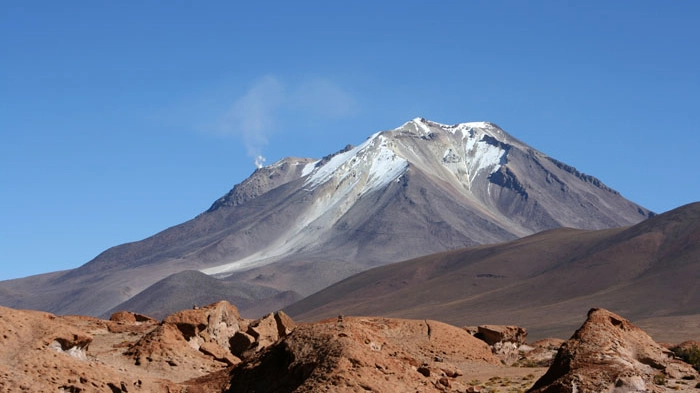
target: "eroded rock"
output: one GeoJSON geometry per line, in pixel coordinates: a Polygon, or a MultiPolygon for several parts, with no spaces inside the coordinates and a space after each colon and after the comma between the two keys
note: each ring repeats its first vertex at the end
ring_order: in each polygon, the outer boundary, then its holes
{"type": "MultiPolygon", "coordinates": [[[[341,324],[336,318],[316,323],[297,326],[292,333],[240,364],[232,371],[230,392],[267,391],[277,391],[320,392],[324,391],[345,392],[363,391],[384,392],[421,392],[466,391],[467,387],[458,377],[463,374],[455,364],[500,365],[500,361],[492,355],[488,345],[459,328],[434,321],[424,321],[375,318],[343,317],[341,324]]],[[[267,317],[260,322],[251,324],[262,338],[261,328],[271,318],[267,317]]]]}
{"type": "Polygon", "coordinates": [[[527,329],[517,326],[495,325],[479,325],[475,337],[484,340],[488,345],[493,345],[497,343],[504,343],[508,342],[520,345],[526,342],[527,334],[527,329]]]}
{"type": "Polygon", "coordinates": [[[239,331],[235,333],[233,337],[230,338],[229,344],[232,354],[239,357],[243,357],[244,353],[253,347],[256,338],[244,332],[239,331]]]}
{"type": "Polygon", "coordinates": [[[651,337],[622,317],[604,309],[591,309],[585,322],[568,341],[561,346],[552,365],[544,376],[538,380],[530,391],[534,393],[555,392],[632,392],[636,391],[663,392],[668,378],[699,378],[698,373],[688,365],[673,358],[672,353],[652,340],[651,337]]]}

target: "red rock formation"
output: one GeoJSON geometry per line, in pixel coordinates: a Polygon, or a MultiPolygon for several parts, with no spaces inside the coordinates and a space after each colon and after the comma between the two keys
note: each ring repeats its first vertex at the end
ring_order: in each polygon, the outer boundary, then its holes
{"type": "Polygon", "coordinates": [[[477,327],[476,337],[483,340],[489,345],[493,345],[500,342],[508,342],[520,345],[526,342],[527,334],[527,330],[521,327],[517,326],[491,325],[482,325],[477,327]]]}
{"type": "MultiPolygon", "coordinates": [[[[172,314],[161,322],[127,313],[117,313],[109,321],[77,316],[57,316],[47,313],[0,308],[0,392],[28,391],[109,392],[187,392],[191,393],[264,391],[297,392],[347,392],[364,391],[387,392],[450,392],[485,391],[496,386],[526,388],[545,370],[503,366],[487,344],[459,328],[435,321],[350,317],[297,325],[283,313],[271,314],[257,321],[241,319],[235,307],[224,301],[207,306],[172,314]],[[506,375],[520,375],[519,386],[510,386],[505,379],[506,375]]],[[[690,366],[672,358],[669,351],[656,344],[644,333],[619,316],[603,310],[592,310],[587,322],[560,350],[553,366],[534,388],[535,392],[661,391],[663,387],[655,384],[655,378],[665,377],[667,388],[692,389],[699,376],[690,366]],[[680,386],[682,377],[697,379],[680,386]]],[[[550,349],[556,342],[540,344],[550,349]]]]}
{"type": "Polygon", "coordinates": [[[553,364],[545,375],[536,382],[530,392],[535,393],[564,392],[634,392],[638,391],[659,392],[665,391],[665,386],[674,385],[674,390],[682,390],[689,385],[677,384],[680,379],[699,379],[698,373],[688,365],[673,358],[672,353],[655,342],[644,332],[622,317],[603,309],[591,309],[588,314],[588,318],[572,337],[561,346],[553,364]]]}
{"type": "Polygon", "coordinates": [[[463,330],[440,322],[375,318],[357,318],[353,317],[298,326],[290,335],[232,371],[230,392],[266,391],[305,392],[333,391],[338,392],[371,391],[377,392],[440,391],[464,391],[468,388],[463,382],[456,379],[463,374],[456,365],[471,364],[499,365],[500,361],[492,355],[489,347],[463,330]]]}

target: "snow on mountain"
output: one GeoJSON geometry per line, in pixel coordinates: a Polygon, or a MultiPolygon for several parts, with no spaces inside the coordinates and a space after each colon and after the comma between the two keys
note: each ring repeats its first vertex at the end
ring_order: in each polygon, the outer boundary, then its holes
{"type": "Polygon", "coordinates": [[[270,243],[263,249],[244,258],[201,270],[207,274],[227,274],[272,263],[278,258],[308,247],[317,241],[318,233],[323,229],[329,229],[354,206],[360,198],[397,180],[413,165],[422,170],[439,173],[434,167],[440,164],[448,172],[443,174],[446,182],[461,181],[468,190],[478,175],[487,176],[499,169],[507,150],[491,140],[497,137],[505,140],[505,134],[497,128],[486,122],[463,123],[451,126],[416,118],[393,130],[375,133],[360,145],[334,155],[325,162],[319,161],[307,163],[301,173],[301,177],[305,179],[301,190],[314,194],[313,202],[300,214],[300,218],[285,235],[270,243]],[[429,145],[432,155],[420,150],[429,145]],[[438,155],[438,151],[445,151],[442,155],[438,155]]]}
{"type": "Polygon", "coordinates": [[[383,186],[394,180],[404,172],[407,167],[407,161],[396,154],[391,147],[391,141],[384,135],[377,133],[362,144],[344,153],[338,154],[331,158],[329,162],[313,171],[304,185],[307,189],[312,190],[322,184],[332,180],[337,184],[341,184],[347,180],[354,186],[360,183],[363,179],[357,178],[357,174],[365,173],[367,176],[360,194],[366,193],[383,186]]]}
{"type": "Polygon", "coordinates": [[[270,240],[264,247],[249,255],[225,261],[217,266],[201,269],[203,273],[224,275],[273,263],[287,256],[314,249],[317,243],[353,209],[364,198],[375,192],[382,192],[390,183],[399,181],[410,170],[426,173],[436,182],[456,193],[454,198],[463,198],[501,227],[507,227],[516,237],[532,233],[532,227],[513,222],[506,212],[495,209],[491,193],[495,186],[493,179],[507,162],[510,149],[533,151],[531,149],[496,126],[487,122],[472,122],[449,125],[437,123],[421,118],[416,118],[395,129],[375,133],[359,146],[347,148],[328,158],[306,163],[299,176],[303,181],[301,190],[308,195],[309,202],[299,206],[297,218],[282,235],[270,240]]]}
{"type": "Polygon", "coordinates": [[[411,164],[427,167],[439,162],[457,176],[466,175],[466,184],[470,185],[479,173],[492,173],[498,170],[505,157],[506,151],[500,145],[509,140],[504,132],[489,123],[483,122],[463,123],[451,126],[416,118],[393,130],[375,133],[362,144],[348,151],[335,155],[327,163],[312,170],[305,169],[304,176],[310,174],[305,183],[305,187],[312,190],[329,181],[334,181],[337,185],[349,180],[351,186],[362,184],[359,196],[384,186],[400,177],[411,164]],[[432,148],[433,153],[442,150],[443,154],[439,158],[435,153],[427,157],[417,155],[417,144],[429,143],[438,146],[432,148]],[[366,179],[357,178],[357,174],[367,174],[366,179]]]}
{"type": "MultiPolygon", "coordinates": [[[[487,176],[499,169],[501,164],[505,162],[506,154],[505,146],[515,141],[497,127],[487,122],[472,122],[453,125],[446,125],[419,118],[417,118],[392,131],[396,133],[414,132],[418,136],[436,146],[432,149],[433,155],[416,160],[416,164],[427,168],[436,163],[440,163],[447,169],[469,190],[479,174],[487,176]],[[442,151],[441,157],[436,153],[442,151]]],[[[413,152],[415,148],[407,148],[413,152]]]]}

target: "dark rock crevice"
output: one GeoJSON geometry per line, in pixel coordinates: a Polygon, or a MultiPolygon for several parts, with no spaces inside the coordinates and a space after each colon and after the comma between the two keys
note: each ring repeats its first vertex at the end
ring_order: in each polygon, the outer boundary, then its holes
{"type": "Polygon", "coordinates": [[[514,173],[506,166],[501,166],[497,171],[492,173],[488,178],[490,182],[501,187],[515,191],[519,195],[524,199],[528,199],[529,196],[527,192],[526,187],[522,184],[514,173]]]}

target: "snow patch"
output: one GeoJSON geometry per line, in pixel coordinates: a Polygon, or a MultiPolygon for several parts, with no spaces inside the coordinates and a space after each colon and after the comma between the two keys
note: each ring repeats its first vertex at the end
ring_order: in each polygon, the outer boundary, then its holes
{"type": "Polygon", "coordinates": [[[427,120],[420,117],[417,117],[392,130],[393,131],[398,131],[402,130],[405,131],[408,126],[410,126],[415,129],[415,130],[419,136],[426,136],[432,134],[432,130],[430,129],[429,125],[439,125],[427,120]]]}
{"type": "Polygon", "coordinates": [[[302,173],[307,177],[303,187],[306,192],[313,192],[321,187],[310,205],[299,216],[299,221],[284,235],[270,242],[264,249],[246,257],[217,266],[200,270],[207,275],[227,274],[273,263],[280,257],[313,245],[318,239],[319,230],[332,227],[363,195],[382,188],[394,181],[398,180],[408,167],[408,161],[395,154],[392,140],[378,132],[362,144],[344,153],[337,154],[322,166],[316,167],[319,162],[310,163],[305,166],[302,173]]]}
{"type": "Polygon", "coordinates": [[[405,170],[408,164],[406,160],[398,156],[389,146],[390,140],[380,133],[376,133],[362,144],[344,153],[340,153],[333,157],[324,165],[316,170],[307,180],[303,186],[311,190],[333,179],[338,185],[350,176],[354,177],[359,173],[368,173],[367,181],[359,194],[364,194],[374,189],[379,188],[391,182],[405,170]]]}
{"type": "MultiPolygon", "coordinates": [[[[471,189],[474,182],[499,169],[507,152],[501,145],[487,142],[492,137],[504,142],[507,136],[496,127],[486,122],[472,122],[453,125],[445,125],[417,118],[394,130],[375,133],[364,142],[348,151],[336,154],[322,164],[320,160],[305,164],[300,173],[304,179],[302,190],[313,194],[310,200],[298,214],[298,218],[286,233],[270,241],[263,249],[242,258],[227,261],[221,265],[200,270],[207,274],[227,274],[273,263],[285,256],[301,250],[311,250],[328,228],[332,228],[364,195],[382,189],[394,181],[398,182],[407,170],[409,161],[418,168],[440,176],[446,181],[458,181],[467,189],[471,189]],[[432,138],[426,141],[413,137],[422,134],[444,133],[438,138],[432,138]]],[[[486,193],[492,193],[490,185],[486,184],[486,193]]]]}
{"type": "Polygon", "coordinates": [[[482,139],[478,140],[478,134],[473,137],[467,139],[465,146],[465,154],[468,159],[466,161],[467,173],[470,185],[479,173],[486,170],[490,173],[497,171],[500,167],[503,158],[506,152],[501,148],[488,143],[482,139]]]}
{"type": "Polygon", "coordinates": [[[301,178],[302,177],[304,177],[312,173],[316,166],[319,161],[313,161],[315,162],[307,163],[302,170],[301,178]]]}
{"type": "Polygon", "coordinates": [[[460,123],[457,127],[468,128],[491,129],[495,128],[489,123],[487,122],[468,122],[466,123],[460,123]]]}
{"type": "Polygon", "coordinates": [[[383,187],[399,177],[408,168],[408,162],[404,159],[396,155],[388,146],[388,139],[382,136],[380,136],[381,142],[373,162],[370,168],[368,180],[363,193],[366,193],[374,189],[383,187]]]}
{"type": "Polygon", "coordinates": [[[426,120],[422,118],[419,117],[414,119],[413,118],[412,122],[417,125],[420,130],[422,130],[424,135],[428,135],[432,133],[431,129],[426,125],[426,120]]]}
{"type": "Polygon", "coordinates": [[[340,169],[347,165],[351,160],[354,157],[361,151],[367,148],[373,140],[374,136],[362,144],[346,152],[335,155],[308,178],[304,185],[306,187],[313,189],[326,182],[332,178],[340,169]]]}

